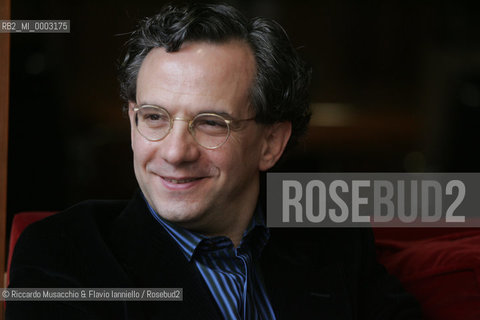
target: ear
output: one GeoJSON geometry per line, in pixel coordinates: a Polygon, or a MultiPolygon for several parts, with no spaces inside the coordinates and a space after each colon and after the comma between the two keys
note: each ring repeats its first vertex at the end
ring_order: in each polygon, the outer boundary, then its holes
{"type": "Polygon", "coordinates": [[[291,122],[279,122],[265,127],[264,138],[264,144],[262,148],[262,152],[261,157],[259,163],[259,171],[265,171],[274,166],[283,153],[284,150],[291,135],[291,122]]]}

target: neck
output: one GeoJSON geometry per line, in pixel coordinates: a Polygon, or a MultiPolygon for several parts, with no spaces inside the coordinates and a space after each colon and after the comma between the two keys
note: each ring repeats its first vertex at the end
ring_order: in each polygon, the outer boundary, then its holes
{"type": "Polygon", "coordinates": [[[206,229],[196,231],[206,236],[226,236],[232,241],[235,247],[239,246],[244,233],[253,217],[257,204],[259,193],[259,184],[257,179],[255,184],[250,187],[247,192],[236,199],[233,199],[221,209],[223,215],[217,215],[216,217],[217,221],[211,221],[207,224],[210,228],[215,227],[215,229],[206,230],[206,229]]]}
{"type": "Polygon", "coordinates": [[[242,239],[245,231],[248,227],[253,217],[256,208],[257,200],[248,203],[248,205],[244,205],[241,211],[238,212],[233,221],[221,231],[208,233],[201,232],[203,235],[211,237],[214,236],[226,236],[232,241],[235,248],[239,246],[242,239]]]}

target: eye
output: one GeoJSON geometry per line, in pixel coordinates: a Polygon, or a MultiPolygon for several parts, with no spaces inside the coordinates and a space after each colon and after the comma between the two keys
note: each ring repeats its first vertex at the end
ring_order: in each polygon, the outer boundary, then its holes
{"type": "Polygon", "coordinates": [[[215,127],[225,127],[226,125],[226,123],[224,121],[216,119],[202,119],[202,120],[198,122],[198,125],[208,126],[215,127]]]}
{"type": "Polygon", "coordinates": [[[197,118],[194,123],[195,127],[199,128],[212,129],[219,129],[223,130],[223,129],[227,128],[227,123],[222,118],[214,116],[203,116],[198,118],[197,118]]]}
{"type": "Polygon", "coordinates": [[[139,111],[139,120],[145,125],[152,128],[162,126],[169,125],[169,117],[167,113],[162,111],[161,109],[149,108],[144,108],[139,111]]]}
{"type": "Polygon", "coordinates": [[[144,119],[153,121],[164,120],[165,120],[165,116],[157,113],[149,113],[151,114],[146,114],[144,115],[144,119]]]}
{"type": "Polygon", "coordinates": [[[199,133],[203,133],[209,135],[225,135],[228,131],[228,125],[226,121],[222,117],[214,115],[203,115],[196,118],[193,124],[194,129],[199,133]]]}

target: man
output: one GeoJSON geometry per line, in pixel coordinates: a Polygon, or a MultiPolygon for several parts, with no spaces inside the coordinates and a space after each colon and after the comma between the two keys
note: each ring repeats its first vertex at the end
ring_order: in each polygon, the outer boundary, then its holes
{"type": "Polygon", "coordinates": [[[288,145],[292,145],[305,130],[309,119],[308,98],[309,71],[298,57],[282,28],[274,22],[259,18],[249,21],[232,7],[221,5],[191,5],[183,7],[167,6],[157,15],[144,21],[128,40],[125,58],[120,68],[120,84],[130,121],[135,172],[140,190],[129,203],[117,201],[88,201],[31,226],[23,234],[16,247],[11,272],[11,287],[159,287],[183,287],[183,302],[108,302],[8,303],[7,319],[45,318],[54,319],[289,319],[419,319],[417,305],[376,262],[371,234],[364,230],[269,230],[265,227],[263,199],[260,195],[260,173],[273,167],[288,145]]]}

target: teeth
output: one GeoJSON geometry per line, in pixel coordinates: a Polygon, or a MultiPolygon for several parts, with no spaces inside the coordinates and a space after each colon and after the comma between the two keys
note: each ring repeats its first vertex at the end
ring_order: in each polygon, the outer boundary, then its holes
{"type": "Polygon", "coordinates": [[[172,179],[164,178],[164,180],[166,180],[168,182],[176,184],[179,184],[191,182],[198,179],[199,178],[182,179],[178,180],[176,179],[172,179]]]}

